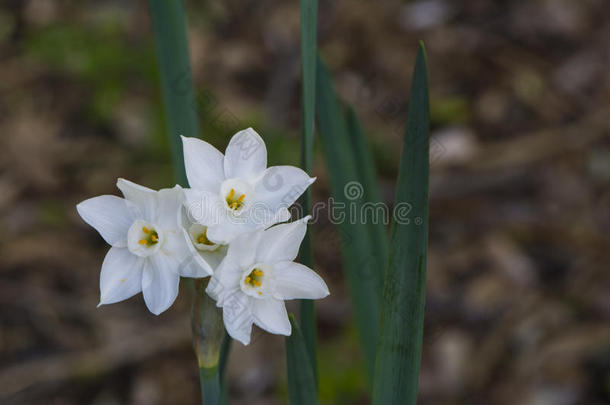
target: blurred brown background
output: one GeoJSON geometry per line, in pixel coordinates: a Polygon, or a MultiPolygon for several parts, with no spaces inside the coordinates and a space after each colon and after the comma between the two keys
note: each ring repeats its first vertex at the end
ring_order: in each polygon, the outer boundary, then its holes
{"type": "MultiPolygon", "coordinates": [[[[427,305],[420,404],[457,404],[594,405],[610,403],[610,133],[610,5],[607,0],[466,1],[320,0],[319,45],[344,100],[354,104],[364,124],[375,156],[385,201],[392,202],[411,74],[418,39],[425,40],[429,55],[432,119],[431,218],[427,305]]],[[[0,6],[0,396],[1,404],[198,404],[198,375],[190,341],[188,292],[185,287],[173,307],[158,318],[147,312],[140,295],[122,303],[96,309],[100,266],[107,248],[101,238],[76,215],[75,203],[98,194],[118,194],[114,181],[120,176],[155,188],[173,186],[147,2],[96,1],[4,0],[0,6]]],[[[235,129],[254,126],[267,141],[271,163],[297,164],[299,151],[299,12],[297,0],[188,1],[189,35],[202,137],[223,150],[235,129]]],[[[326,404],[367,404],[369,399],[338,252],[340,243],[335,229],[321,219],[313,229],[316,269],[329,283],[332,295],[318,304],[321,403],[326,404]]],[[[287,404],[283,338],[256,331],[251,348],[234,344],[229,368],[231,404],[287,404]]],[[[325,163],[316,151],[314,201],[328,198],[325,163]]]]}

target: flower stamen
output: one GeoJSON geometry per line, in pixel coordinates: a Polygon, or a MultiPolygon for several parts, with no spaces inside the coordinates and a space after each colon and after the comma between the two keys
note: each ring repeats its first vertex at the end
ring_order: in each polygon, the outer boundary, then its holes
{"type": "Polygon", "coordinates": [[[207,238],[207,228],[205,228],[203,232],[197,238],[197,243],[206,245],[211,246],[215,245],[214,243],[207,238]]]}
{"type": "Polygon", "coordinates": [[[261,270],[257,268],[256,268],[251,271],[249,275],[246,276],[244,280],[246,284],[248,284],[254,287],[259,287],[263,286],[261,281],[263,276],[264,276],[264,272],[261,270]]]}
{"type": "Polygon", "coordinates": [[[142,245],[151,246],[156,244],[159,240],[158,234],[156,231],[148,229],[147,227],[142,227],[142,231],[148,236],[144,238],[143,238],[138,241],[138,244],[142,245]]]}
{"type": "Polygon", "coordinates": [[[228,206],[231,210],[237,210],[241,208],[244,204],[244,202],[246,195],[244,194],[238,195],[240,196],[236,198],[236,193],[234,188],[231,188],[227,196],[226,197],[226,202],[228,206]]]}

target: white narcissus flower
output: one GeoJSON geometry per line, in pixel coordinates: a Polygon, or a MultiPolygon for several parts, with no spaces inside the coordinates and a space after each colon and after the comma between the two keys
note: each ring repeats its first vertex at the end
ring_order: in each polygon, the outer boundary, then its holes
{"type": "Polygon", "coordinates": [[[198,223],[194,222],[188,212],[187,208],[183,206],[181,209],[181,221],[182,226],[186,231],[189,241],[188,246],[195,260],[199,266],[207,268],[211,274],[218,266],[226,255],[228,247],[227,245],[219,244],[215,243],[208,239],[207,234],[207,227],[198,223]]]}
{"type": "Polygon", "coordinates": [[[189,214],[194,221],[206,227],[207,238],[215,243],[227,244],[242,233],[265,228],[279,222],[287,221],[290,217],[288,209],[315,179],[299,168],[291,166],[277,166],[267,168],[267,151],[263,140],[251,127],[235,134],[230,141],[224,155],[207,142],[194,138],[182,137],[186,172],[191,189],[185,191],[189,214]]]}
{"type": "Polygon", "coordinates": [[[155,191],[120,178],[116,183],[125,198],[109,195],[103,195],[86,200],[77,205],[78,212],[85,222],[94,227],[111,247],[103,262],[100,277],[100,305],[115,303],[129,298],[142,291],[146,305],[151,312],[157,315],[169,308],[177,297],[180,277],[204,277],[211,274],[211,269],[194,260],[192,253],[188,247],[187,236],[180,223],[180,213],[184,200],[184,192],[178,185],[173,188],[155,191]]]}
{"type": "Polygon", "coordinates": [[[306,230],[309,216],[298,221],[274,226],[266,230],[259,230],[238,236],[229,246],[226,257],[214,272],[206,291],[217,302],[217,306],[223,308],[223,317],[225,326],[230,336],[246,345],[250,342],[252,323],[271,333],[286,335],[291,335],[291,328],[285,306],[284,300],[299,299],[320,299],[329,295],[328,287],[319,275],[304,265],[294,262],[306,230]]]}

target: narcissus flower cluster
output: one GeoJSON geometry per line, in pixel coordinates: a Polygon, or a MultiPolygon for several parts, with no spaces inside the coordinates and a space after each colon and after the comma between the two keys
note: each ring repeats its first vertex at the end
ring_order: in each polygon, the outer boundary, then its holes
{"type": "Polygon", "coordinates": [[[289,208],[314,180],[298,167],[288,166],[267,167],[267,152],[263,139],[250,128],[236,133],[229,142],[224,155],[210,144],[199,139],[183,137],[184,161],[190,188],[175,187],[156,191],[120,178],[116,183],[124,198],[108,195],[91,198],[77,205],[78,212],[85,222],[94,227],[111,247],[103,262],[100,277],[100,305],[111,304],[127,299],[141,292],[149,310],[157,315],[168,309],[177,297],[180,277],[201,278],[211,276],[206,292],[222,309],[226,330],[234,338],[247,345],[250,341],[252,323],[274,334],[290,335],[291,329],[284,302],[293,299],[321,299],[329,294],[328,288],[320,276],[306,266],[294,262],[306,231],[308,217],[291,222],[289,208]]]}

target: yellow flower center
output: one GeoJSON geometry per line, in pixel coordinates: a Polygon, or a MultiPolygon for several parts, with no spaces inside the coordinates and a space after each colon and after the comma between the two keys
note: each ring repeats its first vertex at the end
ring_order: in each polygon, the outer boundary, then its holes
{"type": "MultiPolygon", "coordinates": [[[[261,282],[263,275],[264,277],[264,272],[258,268],[254,268],[250,273],[250,274],[245,277],[245,283],[250,285],[254,287],[261,287],[262,283],[261,282]]],[[[259,291],[258,294],[260,295],[263,293],[259,291]]]]}
{"type": "Polygon", "coordinates": [[[229,208],[233,210],[237,210],[241,208],[244,204],[245,194],[242,194],[238,196],[234,189],[232,187],[226,197],[226,202],[229,208]]]}
{"type": "Polygon", "coordinates": [[[205,228],[203,232],[197,238],[197,243],[212,246],[216,244],[214,243],[207,238],[207,228],[205,228]]]}
{"type": "Polygon", "coordinates": [[[157,244],[159,239],[158,237],[158,233],[154,230],[149,229],[146,227],[142,227],[142,231],[147,235],[145,238],[140,239],[138,243],[141,245],[151,246],[157,244]]]}

